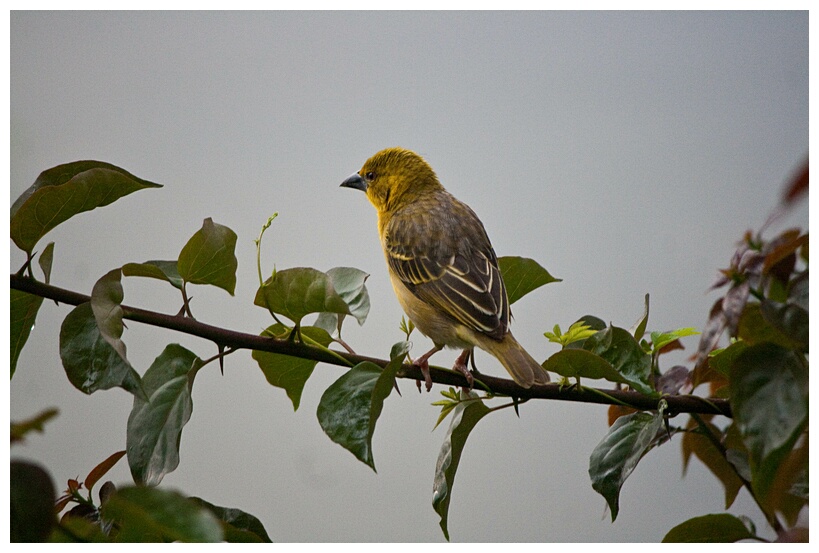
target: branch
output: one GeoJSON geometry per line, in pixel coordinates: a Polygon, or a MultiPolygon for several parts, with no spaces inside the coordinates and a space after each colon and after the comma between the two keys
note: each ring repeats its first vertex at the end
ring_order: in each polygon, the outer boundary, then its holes
{"type": "MultiPolygon", "coordinates": [[[[344,366],[343,359],[353,364],[368,361],[384,368],[390,361],[336,350],[331,353],[297,341],[283,340],[230,330],[206,324],[181,315],[171,315],[122,305],[123,315],[126,319],[199,337],[233,349],[245,349],[271,352],[336,365],[344,366]]],[[[600,404],[624,404],[640,410],[656,410],[660,398],[647,396],[637,392],[621,390],[607,390],[583,387],[567,387],[554,383],[523,388],[510,380],[480,374],[480,379],[492,393],[524,399],[537,398],[600,404]]],[[[66,304],[77,305],[90,301],[90,296],[54,286],[21,275],[11,274],[11,288],[66,304]]],[[[727,400],[719,398],[704,398],[692,395],[664,396],[668,405],[667,412],[671,414],[688,413],[713,414],[732,417],[730,405],[727,400]]],[[[468,384],[463,376],[448,370],[431,366],[430,373],[433,381],[439,384],[464,387],[468,384]]],[[[398,376],[423,382],[424,378],[419,368],[409,364],[404,364],[398,376]]]]}
{"type": "MultiPolygon", "coordinates": [[[[729,462],[728,464],[733,472],[740,480],[755,502],[771,527],[776,531],[779,536],[785,529],[784,529],[774,513],[771,513],[762,503],[758,497],[751,482],[745,478],[733,463],[729,462]]],[[[721,441],[709,428],[702,418],[695,414],[691,416],[697,424],[701,432],[711,444],[720,454],[724,459],[728,459],[726,447],[721,441]]]]}

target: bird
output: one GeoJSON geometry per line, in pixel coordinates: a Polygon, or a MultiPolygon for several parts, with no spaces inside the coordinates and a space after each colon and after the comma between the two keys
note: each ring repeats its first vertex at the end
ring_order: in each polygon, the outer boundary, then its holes
{"type": "Polygon", "coordinates": [[[433,387],[428,365],[430,357],[446,347],[462,349],[452,368],[464,375],[471,389],[475,378],[466,366],[476,347],[496,357],[517,384],[525,388],[550,382],[548,374],[517,341],[509,329],[511,314],[506,288],[498,264],[498,260],[482,222],[472,209],[445,190],[431,166],[417,153],[399,146],[380,150],[367,160],[359,171],[346,178],[339,186],[363,191],[377,211],[377,226],[392,286],[402,308],[417,329],[433,341],[434,347],[411,362],[422,371],[427,392],[433,387]]]}

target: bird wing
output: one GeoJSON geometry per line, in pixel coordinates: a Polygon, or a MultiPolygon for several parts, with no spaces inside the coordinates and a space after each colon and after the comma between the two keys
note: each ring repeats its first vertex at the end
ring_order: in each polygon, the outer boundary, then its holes
{"type": "Polygon", "coordinates": [[[384,244],[389,266],[402,282],[416,297],[437,308],[465,326],[499,340],[503,338],[508,328],[509,308],[507,294],[498,266],[497,258],[482,224],[473,211],[459,201],[456,207],[456,217],[446,216],[434,210],[416,213],[411,217],[393,217],[384,244]]]}

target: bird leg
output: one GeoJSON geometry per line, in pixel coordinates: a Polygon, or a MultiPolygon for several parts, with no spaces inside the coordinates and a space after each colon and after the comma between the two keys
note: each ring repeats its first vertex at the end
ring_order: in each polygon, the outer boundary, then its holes
{"type": "Polygon", "coordinates": [[[464,375],[467,381],[469,390],[471,390],[474,383],[474,379],[472,374],[469,370],[467,364],[474,350],[470,349],[464,349],[455,362],[453,369],[464,375]]]}
{"type": "MultiPolygon", "coordinates": [[[[430,375],[428,359],[437,352],[441,351],[442,347],[435,346],[435,347],[412,362],[412,364],[420,369],[425,381],[425,386],[428,393],[431,389],[433,383],[430,375]]],[[[420,393],[420,381],[417,381],[417,385],[420,393]]]]}

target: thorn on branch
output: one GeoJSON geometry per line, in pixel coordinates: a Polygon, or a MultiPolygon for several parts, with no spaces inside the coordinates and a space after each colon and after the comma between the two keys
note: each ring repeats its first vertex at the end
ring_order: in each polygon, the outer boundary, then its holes
{"type": "Polygon", "coordinates": [[[223,377],[224,375],[224,365],[225,347],[222,343],[217,343],[218,350],[219,354],[219,358],[220,372],[223,377]]]}

